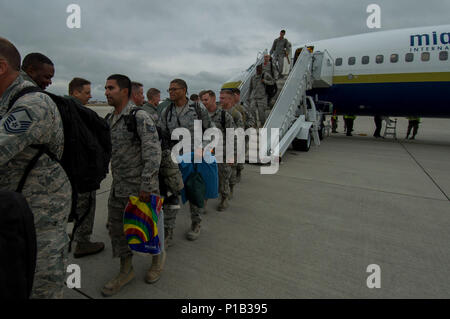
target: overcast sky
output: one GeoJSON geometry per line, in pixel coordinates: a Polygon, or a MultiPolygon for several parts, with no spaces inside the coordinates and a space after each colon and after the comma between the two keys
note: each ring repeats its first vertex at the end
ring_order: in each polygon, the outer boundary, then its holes
{"type": "Polygon", "coordinates": [[[450,0],[280,0],[229,0],[225,1],[207,0],[130,0],[126,1],[108,0],[0,0],[0,36],[6,37],[16,45],[23,57],[30,52],[40,52],[51,58],[55,65],[56,71],[53,83],[47,90],[59,94],[66,94],[69,81],[76,76],[86,78],[92,82],[93,99],[105,100],[104,93],[105,80],[110,74],[121,73],[144,84],[144,90],[154,86],[162,91],[162,97],[167,96],[166,90],[171,79],[181,78],[187,81],[190,95],[206,88],[217,92],[225,81],[254,63],[258,52],[270,47],[282,28],[287,30],[286,37],[294,46],[310,41],[376,31],[367,27],[366,22],[369,13],[365,12],[368,5],[374,3],[381,7],[381,30],[410,27],[449,24],[450,0]],[[71,3],[81,7],[81,29],[69,29],[65,22],[70,15],[66,10],[71,3]]]}

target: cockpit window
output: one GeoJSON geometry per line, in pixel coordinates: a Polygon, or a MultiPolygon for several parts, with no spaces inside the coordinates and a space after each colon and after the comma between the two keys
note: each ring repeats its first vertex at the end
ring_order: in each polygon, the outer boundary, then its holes
{"type": "Polygon", "coordinates": [[[414,59],[414,54],[412,53],[407,53],[405,56],[405,61],[408,62],[412,62],[414,59]]]}
{"type": "Polygon", "coordinates": [[[397,54],[391,54],[390,58],[390,62],[393,63],[397,63],[399,59],[399,55],[397,54]]]}
{"type": "Polygon", "coordinates": [[[361,61],[363,65],[368,64],[370,60],[369,56],[363,56],[361,61]]]}
{"type": "Polygon", "coordinates": [[[384,59],[384,56],[382,55],[377,55],[376,58],[376,63],[379,64],[383,63],[384,59]]]}
{"type": "Polygon", "coordinates": [[[356,61],[356,58],[354,57],[349,57],[348,62],[349,65],[355,65],[356,61]]]}

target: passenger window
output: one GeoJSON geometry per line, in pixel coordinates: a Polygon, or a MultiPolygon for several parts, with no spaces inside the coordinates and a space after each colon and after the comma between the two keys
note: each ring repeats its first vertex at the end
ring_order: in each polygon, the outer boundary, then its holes
{"type": "Polygon", "coordinates": [[[343,61],[343,59],[341,58],[337,58],[335,62],[336,67],[337,66],[341,66],[343,61]]]}
{"type": "Polygon", "coordinates": [[[382,55],[377,55],[376,58],[376,63],[379,64],[383,63],[384,59],[384,56],[382,55]]]}
{"type": "Polygon", "coordinates": [[[356,58],[354,57],[349,57],[348,62],[349,65],[355,65],[356,61],[356,58]]]}
{"type": "Polygon", "coordinates": [[[441,51],[439,54],[439,60],[444,61],[448,60],[448,51],[441,51]]]}
{"type": "Polygon", "coordinates": [[[362,64],[364,64],[364,65],[369,63],[369,56],[363,56],[362,59],[362,64]]]}
{"type": "Polygon", "coordinates": [[[430,53],[428,52],[423,52],[421,55],[421,60],[425,62],[430,61],[430,53]]]}
{"type": "Polygon", "coordinates": [[[399,55],[397,54],[391,54],[390,61],[392,63],[397,63],[399,59],[399,55]]]}
{"type": "Polygon", "coordinates": [[[412,62],[414,59],[414,54],[412,53],[407,53],[405,56],[405,61],[408,62],[412,62]]]}

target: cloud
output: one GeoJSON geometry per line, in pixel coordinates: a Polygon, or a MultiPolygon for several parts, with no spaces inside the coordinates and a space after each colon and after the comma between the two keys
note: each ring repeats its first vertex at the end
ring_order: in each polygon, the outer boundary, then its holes
{"type": "Polygon", "coordinates": [[[31,2],[27,0],[2,1],[0,25],[1,35],[9,39],[16,45],[23,56],[31,52],[41,52],[49,56],[55,64],[56,70],[54,81],[49,90],[59,94],[66,94],[68,82],[75,76],[85,77],[93,83],[93,99],[104,99],[104,85],[106,77],[114,73],[123,73],[149,87],[157,87],[164,93],[171,79],[184,77],[193,93],[205,88],[218,90],[225,81],[254,63],[258,52],[270,47],[281,29],[286,29],[288,39],[295,45],[310,41],[374,31],[366,27],[367,5],[377,3],[382,9],[382,30],[425,25],[447,24],[450,2],[442,0],[421,1],[417,0],[338,0],[285,0],[281,1],[265,0],[230,0],[223,2],[208,0],[154,0],[150,1],[142,0],[119,1],[115,0],[78,0],[70,1],[38,0],[31,2]],[[66,25],[67,14],[66,9],[70,3],[77,3],[81,9],[81,29],[69,29],[66,25]]]}

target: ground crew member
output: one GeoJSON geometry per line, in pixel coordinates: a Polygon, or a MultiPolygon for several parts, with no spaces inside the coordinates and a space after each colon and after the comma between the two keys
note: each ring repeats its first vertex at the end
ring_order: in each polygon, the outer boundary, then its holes
{"type": "MultiPolygon", "coordinates": [[[[64,134],[62,120],[56,105],[46,94],[37,92],[24,95],[13,104],[11,109],[7,112],[8,105],[15,95],[24,88],[34,86],[31,82],[27,81],[19,74],[20,66],[20,54],[14,45],[4,38],[0,38],[0,190],[15,191],[24,173],[26,167],[38,151],[30,146],[38,144],[47,146],[57,158],[61,159],[64,146],[64,134]]],[[[44,153],[40,157],[28,176],[22,192],[30,207],[33,214],[36,232],[37,248],[36,268],[31,298],[63,298],[64,283],[66,276],[67,255],[65,253],[69,239],[66,232],[67,222],[71,207],[72,189],[68,178],[61,165],[44,153]]]]}
{"type": "Polygon", "coordinates": [[[200,99],[208,111],[212,121],[218,129],[222,132],[223,140],[223,157],[218,165],[219,185],[220,202],[217,211],[224,211],[228,206],[228,202],[230,194],[230,180],[232,173],[232,163],[226,163],[226,128],[236,128],[233,119],[230,113],[217,107],[215,93],[211,90],[199,92],[200,99]]]}
{"type": "Polygon", "coordinates": [[[418,117],[408,117],[408,126],[406,138],[407,140],[410,133],[411,133],[411,129],[413,129],[413,136],[409,139],[414,140],[419,128],[420,118],[418,117]]]}
{"type": "Polygon", "coordinates": [[[382,127],[382,120],[383,120],[381,116],[377,115],[374,116],[374,120],[376,128],[376,129],[373,135],[373,136],[377,138],[382,136],[379,134],[381,133],[382,127]]]}
{"type": "Polygon", "coordinates": [[[346,136],[352,136],[353,127],[354,123],[354,121],[356,118],[356,116],[352,115],[344,115],[344,119],[346,126],[346,136]]]}
{"type": "MultiPolygon", "coordinates": [[[[73,237],[77,244],[74,254],[74,258],[80,258],[84,256],[95,254],[101,252],[105,246],[103,242],[91,242],[90,239],[93,229],[95,216],[96,200],[96,191],[84,193],[78,193],[77,206],[76,212],[80,223],[76,229],[73,237]]],[[[70,98],[81,105],[86,105],[91,97],[91,83],[85,79],[79,78],[73,78],[69,84],[69,94],[68,98],[70,98]]]]}
{"type": "Polygon", "coordinates": [[[147,102],[143,104],[143,109],[147,111],[155,122],[156,123],[158,123],[159,119],[160,111],[158,111],[158,107],[160,100],[160,92],[158,89],[154,88],[150,88],[147,92],[147,102]]]}
{"type": "Polygon", "coordinates": [[[46,56],[40,53],[29,53],[23,60],[21,73],[24,77],[24,79],[29,81],[44,90],[52,83],[51,79],[53,78],[55,71],[53,62],[46,56]]]}
{"type": "MultiPolygon", "coordinates": [[[[168,90],[171,102],[161,113],[159,126],[160,126],[162,138],[162,147],[163,151],[168,149],[171,150],[174,145],[179,141],[171,141],[171,133],[177,128],[183,127],[189,130],[191,135],[191,152],[197,152],[201,150],[194,150],[194,145],[202,145],[202,139],[194,143],[194,120],[202,120],[202,128],[204,132],[209,128],[214,126],[205,107],[200,104],[194,104],[190,105],[187,96],[187,85],[185,81],[181,79],[175,79],[170,82],[170,86],[168,90]]],[[[186,234],[186,238],[192,241],[197,239],[200,233],[203,209],[189,203],[191,216],[191,228],[186,234]]],[[[173,230],[175,226],[176,216],[178,209],[174,210],[165,210],[165,228],[166,226],[165,236],[171,241],[173,234],[173,230]]]]}
{"type": "Polygon", "coordinates": [[[131,82],[132,88],[131,97],[131,101],[132,101],[134,105],[141,107],[144,105],[144,101],[145,99],[143,93],[143,84],[142,84],[138,82],[131,82]]]}
{"type": "Polygon", "coordinates": [[[272,55],[274,59],[278,69],[278,73],[282,76],[283,65],[284,59],[287,55],[288,45],[288,41],[285,37],[286,31],[281,29],[279,38],[276,38],[273,43],[272,47],[270,51],[270,55],[272,55]]]}
{"type": "Polygon", "coordinates": [[[256,74],[251,78],[248,97],[249,99],[250,110],[255,118],[257,123],[258,129],[264,125],[266,118],[266,110],[268,110],[268,96],[266,92],[265,85],[272,85],[275,83],[270,74],[262,71],[262,66],[261,64],[256,67],[256,74]]]}
{"type": "MultiPolygon", "coordinates": [[[[112,244],[114,258],[120,257],[120,273],[106,284],[101,291],[104,296],[111,296],[119,292],[122,287],[134,278],[134,273],[132,263],[132,254],[123,231],[123,213],[130,195],[139,196],[140,201],[149,202],[151,194],[159,194],[159,185],[158,174],[161,157],[161,148],[156,126],[151,117],[144,111],[139,111],[135,114],[138,138],[136,138],[135,133],[128,130],[126,123],[127,117],[135,107],[130,99],[131,93],[131,82],[127,76],[116,74],[108,77],[105,87],[105,94],[109,103],[115,110],[106,117],[111,129],[112,154],[111,167],[113,180],[108,202],[108,229],[112,244]]],[[[163,247],[161,254],[153,256],[151,268],[147,272],[145,279],[146,283],[153,283],[159,279],[163,268],[166,254],[163,247]]]]}
{"type": "MultiPolygon", "coordinates": [[[[244,129],[244,124],[243,119],[241,114],[238,110],[233,108],[234,102],[235,102],[234,97],[233,91],[229,89],[222,89],[220,93],[220,104],[222,108],[227,111],[232,115],[235,127],[244,129]]],[[[235,148],[235,160],[232,166],[232,172],[230,180],[230,194],[229,198],[232,199],[233,195],[234,188],[237,183],[237,173],[238,169],[237,156],[237,145],[235,148]]]]}
{"type": "Polygon", "coordinates": [[[334,111],[332,116],[331,117],[332,133],[338,133],[337,131],[338,123],[337,125],[338,121],[338,116],[336,115],[336,111],[334,111]]]}

